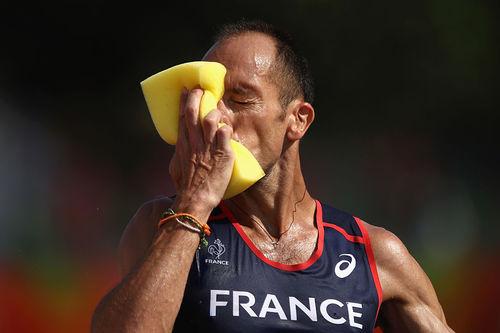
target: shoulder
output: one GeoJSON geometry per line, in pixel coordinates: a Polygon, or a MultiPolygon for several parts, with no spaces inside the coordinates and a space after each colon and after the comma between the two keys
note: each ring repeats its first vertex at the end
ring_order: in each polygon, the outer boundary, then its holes
{"type": "Polygon", "coordinates": [[[147,202],[141,205],[129,222],[123,232],[119,246],[119,252],[120,268],[123,276],[126,275],[145,254],[155,234],[158,221],[164,211],[171,206],[172,200],[167,197],[162,197],[147,202]]]}
{"type": "Polygon", "coordinates": [[[384,299],[391,299],[400,297],[401,286],[407,291],[420,288],[423,284],[427,285],[428,279],[422,269],[400,239],[393,233],[383,228],[372,225],[365,222],[363,223],[369,235],[372,249],[373,251],[384,295],[384,299]]]}
{"type": "Polygon", "coordinates": [[[429,278],[401,240],[394,234],[386,229],[369,224],[364,221],[364,225],[369,235],[372,248],[383,293],[383,302],[396,303],[403,307],[424,308],[431,312],[438,318],[444,320],[444,314],[432,284],[429,278]]]}
{"type": "Polygon", "coordinates": [[[403,273],[404,269],[408,267],[408,264],[414,260],[406,247],[400,239],[393,233],[381,227],[375,226],[365,222],[362,222],[369,235],[372,249],[374,254],[378,270],[383,269],[393,271],[393,273],[403,273]]]}

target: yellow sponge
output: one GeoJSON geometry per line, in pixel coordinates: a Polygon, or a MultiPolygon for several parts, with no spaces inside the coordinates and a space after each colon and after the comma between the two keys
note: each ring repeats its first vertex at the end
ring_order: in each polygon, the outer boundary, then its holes
{"type": "MultiPolygon", "coordinates": [[[[200,119],[204,118],[210,111],[216,108],[218,102],[224,94],[224,78],[227,70],[221,63],[199,61],[181,64],[158,73],[141,82],[141,86],[153,121],[160,136],[169,144],[176,144],[178,132],[178,122],[181,92],[183,88],[192,89],[198,86],[205,91],[200,104],[200,119]]],[[[231,146],[235,155],[235,160],[232,175],[227,189],[224,195],[224,200],[242,192],[264,176],[264,172],[255,158],[248,149],[238,142],[231,140],[231,146]]]]}

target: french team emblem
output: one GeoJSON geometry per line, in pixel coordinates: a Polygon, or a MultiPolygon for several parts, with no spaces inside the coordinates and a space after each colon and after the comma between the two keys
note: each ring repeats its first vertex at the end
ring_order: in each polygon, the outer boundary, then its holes
{"type": "Polygon", "coordinates": [[[216,239],[214,242],[214,244],[211,244],[208,248],[208,253],[215,257],[216,260],[219,260],[221,255],[224,253],[225,253],[225,247],[222,243],[220,239],[216,239]]]}

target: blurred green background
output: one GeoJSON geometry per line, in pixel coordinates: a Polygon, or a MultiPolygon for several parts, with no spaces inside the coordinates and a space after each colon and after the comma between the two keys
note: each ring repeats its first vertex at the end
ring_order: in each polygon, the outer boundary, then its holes
{"type": "Polygon", "coordinates": [[[0,332],[88,332],[92,310],[102,295],[119,280],[116,247],[125,224],[143,202],[174,191],[168,175],[168,163],[173,151],[156,134],[138,83],[150,75],[178,63],[199,59],[211,44],[211,37],[219,24],[241,18],[266,20],[289,31],[309,60],[316,82],[316,120],[302,145],[303,167],[313,196],[397,233],[431,278],[451,326],[458,332],[500,332],[500,255],[498,210],[500,199],[499,155],[500,21],[500,2],[483,0],[397,1],[372,2],[306,1],[239,1],[179,2],[156,7],[143,3],[112,5],[94,1],[75,1],[70,5],[33,4],[1,5],[0,79],[0,332]]]}

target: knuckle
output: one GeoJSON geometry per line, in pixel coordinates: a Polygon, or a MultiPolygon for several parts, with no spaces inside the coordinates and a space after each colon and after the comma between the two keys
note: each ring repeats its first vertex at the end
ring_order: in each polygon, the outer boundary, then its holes
{"type": "Polygon", "coordinates": [[[209,172],[210,171],[212,170],[212,165],[203,160],[200,160],[198,163],[198,167],[204,169],[209,172]]]}
{"type": "Polygon", "coordinates": [[[230,159],[233,158],[234,153],[230,147],[222,146],[221,146],[214,148],[214,149],[212,153],[213,158],[216,160],[230,159]]]}
{"type": "Polygon", "coordinates": [[[192,155],[189,159],[189,163],[193,165],[194,166],[196,166],[198,164],[198,160],[197,155],[192,155]]]}
{"type": "MultiPolygon", "coordinates": [[[[179,110],[178,119],[179,124],[183,124],[182,123],[184,120],[185,122],[186,105],[181,105],[179,110]]],[[[181,125],[179,125],[180,128],[181,125]]]]}
{"type": "Polygon", "coordinates": [[[217,120],[216,118],[207,116],[203,120],[203,124],[204,126],[209,128],[213,128],[217,126],[217,120]]]}
{"type": "Polygon", "coordinates": [[[205,124],[208,124],[212,122],[213,122],[212,112],[210,112],[203,118],[202,122],[205,124]]]}
{"type": "Polygon", "coordinates": [[[222,126],[219,130],[224,136],[230,136],[232,134],[233,130],[231,126],[225,125],[226,126],[222,126]]]}
{"type": "Polygon", "coordinates": [[[221,148],[216,148],[213,153],[213,157],[215,161],[221,161],[227,158],[228,156],[227,151],[221,148]]]}
{"type": "Polygon", "coordinates": [[[202,153],[193,153],[190,158],[190,163],[194,165],[195,166],[199,165],[203,160],[204,158],[202,153]]]}
{"type": "Polygon", "coordinates": [[[196,107],[191,103],[189,104],[187,104],[185,108],[185,111],[188,116],[193,116],[196,112],[196,107]]]}

